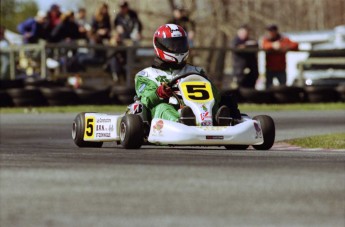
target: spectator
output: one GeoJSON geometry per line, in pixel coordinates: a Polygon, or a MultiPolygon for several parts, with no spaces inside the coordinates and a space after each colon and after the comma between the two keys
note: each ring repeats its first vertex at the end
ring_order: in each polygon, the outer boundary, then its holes
{"type": "MultiPolygon", "coordinates": [[[[111,28],[110,16],[108,10],[108,5],[104,3],[97,9],[95,14],[92,19],[91,28],[91,33],[89,39],[90,44],[102,44],[104,40],[109,40],[110,36],[111,28]]],[[[77,57],[79,65],[83,66],[92,65],[99,65],[104,64],[107,58],[107,52],[102,49],[91,49],[84,53],[78,53],[77,57]]]]}
{"type": "Polygon", "coordinates": [[[103,3],[99,9],[96,12],[92,20],[92,31],[97,43],[102,43],[103,39],[108,40],[110,37],[110,33],[111,29],[110,16],[108,10],[108,5],[104,3],[103,3]]]}
{"type": "MultiPolygon", "coordinates": [[[[70,11],[65,12],[67,13],[62,14],[60,23],[54,28],[50,36],[51,38],[51,42],[59,42],[72,43],[81,37],[77,23],[75,21],[74,12],[70,11]]],[[[67,49],[60,49],[61,58],[60,59],[60,63],[62,67],[64,72],[75,72],[79,71],[82,67],[78,63],[78,59],[75,55],[75,51],[67,49]]]]}
{"type": "Polygon", "coordinates": [[[61,18],[61,22],[55,27],[51,34],[51,41],[55,42],[59,42],[64,41],[69,42],[80,38],[79,28],[76,22],[75,21],[74,13],[70,11],[69,11],[64,14],[63,14],[61,18]]]}
{"type": "Polygon", "coordinates": [[[194,21],[190,20],[185,10],[181,8],[175,8],[173,11],[173,18],[169,21],[167,22],[170,24],[175,24],[179,25],[184,28],[184,29],[188,34],[189,47],[193,47],[193,43],[195,34],[195,25],[194,21]]]}
{"type": "Polygon", "coordinates": [[[131,40],[135,43],[138,43],[142,38],[142,31],[143,27],[141,22],[137,14],[134,10],[130,9],[129,5],[127,1],[123,1],[119,6],[120,6],[120,11],[117,15],[114,21],[114,24],[117,32],[119,33],[121,40],[131,40]]]}
{"type": "MultiPolygon", "coordinates": [[[[47,14],[47,20],[45,26],[45,28],[47,32],[47,34],[51,34],[51,33],[56,26],[60,23],[60,18],[62,13],[61,13],[59,5],[55,4],[53,4],[47,14]]],[[[48,38],[49,40],[49,37],[48,38]]]]}
{"type": "Polygon", "coordinates": [[[18,32],[22,35],[23,35],[24,43],[36,43],[41,39],[46,39],[47,37],[47,33],[45,28],[44,25],[46,21],[46,13],[40,10],[34,18],[30,18],[19,24],[17,28],[18,32]]]}
{"type": "Polygon", "coordinates": [[[266,51],[266,88],[270,88],[272,86],[274,77],[275,79],[276,77],[281,85],[286,85],[286,52],[290,50],[298,50],[298,43],[292,41],[288,38],[281,35],[279,32],[277,25],[271,25],[266,28],[267,33],[265,37],[263,38],[262,43],[262,48],[266,51]]]}
{"type": "MultiPolygon", "coordinates": [[[[78,64],[79,65],[83,67],[83,70],[85,70],[85,66],[93,65],[94,66],[99,65],[97,66],[104,64],[107,58],[107,51],[106,51],[103,49],[94,49],[92,48],[86,51],[87,52],[82,51],[77,54],[78,64]]],[[[89,43],[92,44],[98,44],[102,41],[98,35],[92,32],[89,38],[89,43]]]]}
{"type": "MultiPolygon", "coordinates": [[[[112,75],[114,82],[117,82],[118,80],[123,81],[125,80],[126,72],[125,66],[127,61],[126,60],[126,51],[124,50],[111,50],[110,56],[108,58],[108,66],[112,75]]],[[[116,46],[123,46],[123,43],[121,38],[119,34],[115,33],[112,38],[110,42],[111,45],[116,46]]]]}
{"type": "MultiPolygon", "coordinates": [[[[237,80],[237,82],[240,87],[253,88],[255,87],[256,81],[258,78],[258,71],[257,52],[241,52],[233,51],[233,69],[234,75],[237,80]]],[[[250,38],[249,33],[249,29],[245,24],[239,28],[237,32],[237,36],[232,40],[231,47],[239,51],[243,50],[254,49],[252,48],[258,49],[258,44],[256,40],[250,38]]]]}
{"type": "MultiPolygon", "coordinates": [[[[1,64],[1,70],[0,79],[8,79],[9,77],[9,57],[7,53],[2,53],[0,54],[1,64]]],[[[4,27],[0,25],[0,49],[5,48],[3,47],[7,47],[11,44],[10,43],[5,37],[5,29],[4,27]]]]}
{"type": "Polygon", "coordinates": [[[79,27],[79,31],[81,36],[81,38],[87,39],[88,35],[88,31],[89,33],[91,30],[91,25],[87,22],[86,15],[86,9],[84,8],[79,8],[78,11],[76,18],[76,23],[77,23],[79,27]]]}

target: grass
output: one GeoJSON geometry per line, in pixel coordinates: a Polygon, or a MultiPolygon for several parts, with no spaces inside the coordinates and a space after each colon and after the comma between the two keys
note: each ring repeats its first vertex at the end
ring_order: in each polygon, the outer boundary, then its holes
{"type": "Polygon", "coordinates": [[[331,134],[316,136],[308,137],[304,138],[294,139],[286,141],[287,143],[298,146],[306,148],[314,148],[335,149],[345,149],[345,133],[339,133],[335,134],[331,134]]]}
{"type": "MultiPolygon", "coordinates": [[[[102,112],[109,113],[113,112],[118,113],[124,112],[126,109],[126,105],[106,105],[102,106],[96,105],[82,105],[78,106],[69,106],[49,107],[19,108],[20,107],[2,108],[0,110],[0,114],[22,113],[26,113],[30,112],[35,113],[67,113],[90,112],[102,112]]],[[[345,110],[345,103],[321,103],[315,104],[308,103],[304,104],[244,104],[240,104],[239,107],[242,112],[265,111],[284,111],[321,110],[345,110]]]]}

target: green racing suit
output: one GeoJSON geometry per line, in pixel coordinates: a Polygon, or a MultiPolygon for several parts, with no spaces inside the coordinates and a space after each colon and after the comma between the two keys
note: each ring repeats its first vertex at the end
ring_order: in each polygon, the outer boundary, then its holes
{"type": "MultiPolygon", "coordinates": [[[[144,106],[150,110],[152,118],[159,118],[174,121],[178,121],[179,117],[178,106],[173,104],[169,103],[169,99],[164,99],[160,98],[157,94],[157,89],[163,82],[167,83],[171,81],[174,77],[188,73],[194,73],[205,74],[202,68],[186,64],[182,69],[170,70],[164,70],[157,68],[153,67],[149,67],[139,72],[135,77],[135,87],[136,93],[139,98],[144,106]]],[[[218,108],[220,100],[220,94],[212,83],[212,89],[215,100],[215,103],[212,111],[214,116],[218,108]]]]}

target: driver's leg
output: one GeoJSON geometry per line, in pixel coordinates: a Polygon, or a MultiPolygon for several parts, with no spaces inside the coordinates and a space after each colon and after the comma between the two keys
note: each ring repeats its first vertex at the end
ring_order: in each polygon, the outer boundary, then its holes
{"type": "Polygon", "coordinates": [[[161,103],[152,109],[152,114],[153,118],[158,118],[173,121],[177,122],[179,119],[179,114],[177,110],[171,105],[166,103],[161,103]]]}

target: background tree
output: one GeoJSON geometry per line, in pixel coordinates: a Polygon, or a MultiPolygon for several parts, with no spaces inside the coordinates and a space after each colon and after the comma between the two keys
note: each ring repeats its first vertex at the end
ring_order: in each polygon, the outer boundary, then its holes
{"type": "Polygon", "coordinates": [[[34,17],[37,13],[38,9],[37,3],[32,0],[23,1],[15,0],[1,0],[0,6],[1,6],[0,22],[2,26],[6,27],[5,28],[15,32],[17,31],[17,25],[23,21],[30,17],[34,17]]]}

